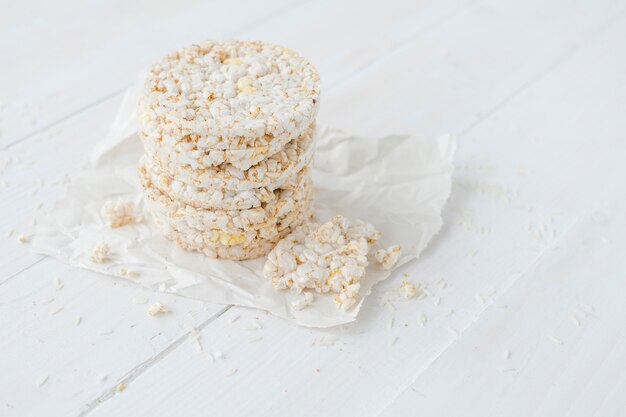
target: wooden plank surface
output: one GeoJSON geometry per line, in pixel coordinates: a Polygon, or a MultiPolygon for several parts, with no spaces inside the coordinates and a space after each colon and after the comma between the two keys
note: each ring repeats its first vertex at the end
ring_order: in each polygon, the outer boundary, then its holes
{"type": "Polygon", "coordinates": [[[182,2],[161,7],[139,3],[60,3],[53,11],[27,4],[0,17],[0,51],[17,64],[6,70],[14,83],[1,85],[0,142],[9,148],[0,154],[1,231],[27,232],[32,209],[61,195],[63,174],[78,172],[90,149],[106,132],[124,89],[144,65],[166,51],[199,38],[236,36],[265,39],[289,45],[312,59],[321,70],[325,87],[320,122],[368,135],[405,131],[462,133],[454,192],[444,215],[446,227],[419,261],[410,264],[376,290],[356,324],[324,332],[298,328],[256,310],[210,305],[165,295],[32,256],[14,235],[0,242],[0,368],[13,378],[0,377],[1,415],[282,415],[414,415],[418,409],[425,415],[618,415],[623,410],[625,318],[617,295],[623,290],[623,263],[615,261],[626,246],[622,237],[626,170],[623,166],[626,98],[626,53],[623,49],[626,2],[548,1],[503,2],[498,1],[380,3],[275,1],[259,3],[182,2]],[[428,283],[431,294],[423,300],[396,303],[394,311],[380,304],[396,288],[404,271],[415,282],[428,283]],[[157,319],[146,317],[144,299],[167,302],[173,312],[157,319]],[[569,314],[583,302],[598,308],[575,329],[569,314]],[[519,406],[521,399],[532,398],[542,392],[544,400],[519,406]],[[419,312],[430,318],[425,328],[416,323],[419,312]],[[220,351],[224,356],[213,363],[206,354],[220,351]],[[188,337],[199,329],[201,348],[188,337]],[[548,339],[553,334],[567,342],[561,346],[548,339]],[[50,36],[41,36],[62,23],[64,28],[50,36]],[[607,279],[588,281],[595,270],[607,279]],[[117,394],[115,387],[123,381],[128,388],[117,394]],[[213,16],[212,25],[202,26],[208,15],[213,16]],[[459,403],[445,401],[458,393],[459,403]],[[511,350],[511,359],[503,359],[504,350],[511,350]],[[64,287],[54,290],[56,277],[64,287]]]}

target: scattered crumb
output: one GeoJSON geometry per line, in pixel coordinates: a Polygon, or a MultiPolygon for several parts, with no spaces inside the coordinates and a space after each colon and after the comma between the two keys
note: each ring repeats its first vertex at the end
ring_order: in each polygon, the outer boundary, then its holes
{"type": "Polygon", "coordinates": [[[121,393],[122,392],[126,389],[126,385],[123,383],[119,383],[116,387],[115,389],[117,393],[121,393]]]}
{"type": "Polygon", "coordinates": [[[435,306],[439,306],[441,303],[441,297],[435,297],[433,301],[435,306]]]}
{"type": "Polygon", "coordinates": [[[292,302],[291,303],[292,308],[297,311],[302,310],[308,307],[314,300],[314,296],[311,292],[307,291],[303,292],[303,297],[299,299],[292,302]]]}
{"type": "Polygon", "coordinates": [[[319,373],[320,372],[320,368],[315,368],[315,372],[319,373]]]}
{"type": "Polygon", "coordinates": [[[49,304],[55,300],[55,298],[48,298],[50,299],[45,299],[38,302],[34,302],[35,305],[42,305],[49,304]]]}
{"type": "Polygon", "coordinates": [[[40,387],[44,385],[49,379],[49,376],[47,375],[45,376],[44,376],[37,381],[37,386],[40,387]]]}
{"type": "Polygon", "coordinates": [[[375,254],[375,258],[381,265],[384,270],[391,270],[397,263],[399,259],[401,252],[401,245],[395,245],[386,249],[382,249],[378,250],[375,254]]]}
{"type": "Polygon", "coordinates": [[[418,325],[422,326],[420,327],[425,327],[426,324],[428,320],[427,316],[422,312],[420,312],[417,317],[416,320],[418,325]]]}
{"type": "Polygon", "coordinates": [[[225,375],[227,377],[229,377],[237,373],[238,371],[238,369],[237,368],[233,368],[229,370],[225,375]]]}
{"type": "Polygon", "coordinates": [[[156,302],[149,307],[147,311],[148,315],[153,316],[155,316],[169,312],[169,309],[161,303],[160,302],[156,302]]]}
{"type": "Polygon", "coordinates": [[[60,312],[64,309],[64,306],[60,306],[50,311],[49,314],[52,315],[50,316],[55,315],[60,312]]]}
{"type": "Polygon", "coordinates": [[[390,339],[389,344],[390,346],[394,346],[398,339],[398,336],[395,336],[390,339]]]}
{"type": "Polygon", "coordinates": [[[394,319],[395,318],[391,317],[388,322],[387,328],[388,327],[389,329],[393,328],[394,324],[394,319]]]}
{"type": "Polygon", "coordinates": [[[55,278],[53,281],[54,290],[57,291],[61,290],[64,286],[62,282],[61,282],[59,278],[55,278]]]}
{"type": "Polygon", "coordinates": [[[447,286],[447,282],[444,278],[440,278],[440,279],[436,281],[436,284],[439,289],[445,289],[447,286]]]}
{"type": "Polygon", "coordinates": [[[474,296],[477,301],[482,305],[485,304],[485,300],[483,296],[481,294],[477,293],[474,296]]]}
{"type": "Polygon", "coordinates": [[[569,317],[570,319],[573,323],[575,325],[578,327],[582,326],[581,325],[581,323],[579,319],[573,314],[572,313],[569,317]]]}
{"type": "Polygon", "coordinates": [[[93,248],[91,255],[91,261],[95,263],[104,263],[108,261],[109,249],[108,245],[104,243],[103,244],[97,245],[93,248]]]}
{"type": "Polygon", "coordinates": [[[595,310],[593,306],[583,303],[582,303],[578,306],[585,312],[590,314],[595,312],[595,310]]]}
{"type": "Polygon", "coordinates": [[[74,320],[74,324],[75,326],[79,326],[82,320],[82,317],[80,316],[76,316],[74,320]]]}
{"type": "Polygon", "coordinates": [[[135,278],[139,276],[140,275],[139,272],[135,271],[129,270],[123,267],[121,267],[119,271],[119,275],[123,277],[130,278],[135,278]]]}
{"type": "Polygon", "coordinates": [[[401,296],[408,300],[416,296],[417,294],[417,288],[412,283],[407,280],[403,280],[400,287],[399,292],[401,296]]]}
{"type": "Polygon", "coordinates": [[[447,317],[449,317],[455,314],[455,311],[452,309],[450,309],[446,316],[447,317]]]}
{"type": "Polygon", "coordinates": [[[457,330],[450,327],[447,327],[448,332],[455,337],[459,337],[460,335],[458,331],[457,330]]]}
{"type": "MultiPolygon", "coordinates": [[[[202,354],[203,350],[202,345],[200,341],[200,334],[196,328],[192,328],[189,333],[189,340],[191,344],[195,347],[198,352],[202,354]]],[[[211,359],[213,359],[212,357],[211,355],[211,359]]]]}
{"type": "Polygon", "coordinates": [[[257,330],[261,330],[263,328],[261,324],[259,322],[255,322],[254,325],[248,327],[244,330],[254,331],[257,330]]]}
{"type": "Polygon", "coordinates": [[[554,336],[550,336],[549,340],[550,339],[553,342],[559,345],[563,345],[565,343],[562,340],[554,336]]]}
{"type": "Polygon", "coordinates": [[[17,239],[19,240],[17,241],[23,244],[24,244],[29,242],[29,238],[25,235],[23,234],[19,234],[17,239]]]}
{"type": "Polygon", "coordinates": [[[110,335],[114,333],[114,330],[110,330],[112,329],[108,330],[107,330],[100,333],[101,336],[105,336],[110,335]]]}
{"type": "Polygon", "coordinates": [[[393,312],[396,311],[396,308],[394,304],[389,300],[385,300],[384,305],[387,309],[393,312]]]}
{"type": "Polygon", "coordinates": [[[321,346],[325,347],[332,346],[338,341],[338,338],[333,336],[316,336],[310,341],[309,346],[321,346]]]}
{"type": "Polygon", "coordinates": [[[230,320],[231,323],[233,323],[237,321],[240,317],[241,316],[237,314],[237,315],[232,316],[230,320]]]}
{"type": "Polygon", "coordinates": [[[222,352],[218,351],[212,353],[212,357],[216,359],[222,359],[224,356],[222,352]]]}
{"type": "Polygon", "coordinates": [[[504,359],[509,360],[511,356],[511,352],[507,349],[503,351],[505,352],[504,353],[503,355],[504,359]]]}

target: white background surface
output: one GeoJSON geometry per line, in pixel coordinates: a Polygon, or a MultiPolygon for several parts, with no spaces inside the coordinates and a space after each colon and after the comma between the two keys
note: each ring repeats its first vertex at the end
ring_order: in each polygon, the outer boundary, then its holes
{"type": "Polygon", "coordinates": [[[349,2],[276,0],[262,2],[177,1],[24,2],[3,6],[0,21],[1,80],[0,91],[0,232],[17,234],[0,240],[0,416],[240,416],[626,416],[626,261],[626,47],[626,1],[582,0],[349,2]],[[134,81],[137,72],[166,52],[199,39],[230,37],[270,40],[289,46],[316,62],[323,79],[323,101],[319,122],[364,135],[403,132],[460,134],[454,190],[444,213],[445,227],[419,260],[404,267],[367,300],[358,323],[328,332],[299,328],[259,311],[197,302],[141,289],[132,284],[68,267],[51,259],[35,257],[15,236],[28,231],[35,206],[50,202],[63,191],[58,179],[77,172],[95,143],[105,134],[126,87],[134,81]],[[431,289],[427,298],[381,306],[384,293],[398,289],[403,274],[431,289]],[[141,297],[167,304],[173,312],[156,318],[148,317],[141,297]],[[196,328],[204,352],[222,352],[225,357],[213,363],[189,340],[196,328]],[[422,311],[430,319],[423,328],[415,320],[422,311]],[[122,393],[114,392],[120,381],[128,386],[122,393]],[[55,291],[54,279],[62,281],[64,287],[55,291]],[[443,276],[446,289],[434,284],[443,276]]]}

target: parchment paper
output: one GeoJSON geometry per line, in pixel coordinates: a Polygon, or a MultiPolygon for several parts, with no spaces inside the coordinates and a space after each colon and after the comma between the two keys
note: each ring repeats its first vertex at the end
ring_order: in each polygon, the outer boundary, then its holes
{"type": "MultiPolygon", "coordinates": [[[[134,120],[138,88],[129,89],[108,135],[96,147],[91,156],[91,164],[68,187],[66,197],[56,202],[50,210],[39,215],[32,245],[36,252],[54,257],[68,264],[105,274],[119,276],[121,268],[139,272],[139,276],[129,279],[145,287],[213,303],[232,304],[262,309],[300,325],[315,327],[328,327],[355,321],[364,299],[376,283],[390,276],[392,272],[382,270],[372,258],[362,283],[360,298],[353,308],[342,312],[335,306],[334,295],[316,295],[312,305],[300,311],[292,309],[291,302],[301,297],[288,291],[278,291],[261,275],[265,258],[246,261],[212,260],[201,254],[182,250],[159,234],[148,215],[144,222],[109,230],[99,213],[104,203],[112,199],[133,199],[141,208],[141,197],[136,165],[142,151],[134,120]],[[97,264],[89,260],[93,246],[106,242],[112,251],[110,263],[97,264]]],[[[324,221],[337,213],[353,219],[359,218],[373,224],[384,234],[374,249],[400,244],[403,250],[398,266],[418,257],[442,225],[440,213],[450,193],[455,141],[449,136],[434,138],[411,135],[397,135],[375,138],[357,137],[332,128],[320,127],[317,133],[317,146],[313,180],[316,190],[315,208],[318,220],[324,221]]]]}

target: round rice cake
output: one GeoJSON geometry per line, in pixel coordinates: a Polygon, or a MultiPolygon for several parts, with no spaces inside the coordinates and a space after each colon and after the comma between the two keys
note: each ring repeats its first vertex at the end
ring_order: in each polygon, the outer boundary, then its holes
{"type": "Polygon", "coordinates": [[[243,210],[258,207],[265,203],[269,203],[281,199],[285,191],[290,191],[302,188],[309,179],[311,164],[306,166],[294,176],[288,179],[284,184],[280,181],[265,187],[240,191],[227,190],[219,188],[201,188],[186,184],[172,178],[156,168],[149,169],[143,160],[139,164],[138,173],[143,187],[154,187],[171,198],[196,208],[200,208],[224,210],[243,210]]]}
{"type": "Polygon", "coordinates": [[[217,42],[208,41],[193,45],[167,55],[151,67],[145,78],[143,94],[140,100],[137,116],[139,131],[147,138],[160,138],[164,141],[172,144],[183,139],[197,143],[199,147],[220,150],[256,148],[268,146],[272,143],[285,144],[294,138],[301,136],[315,119],[319,103],[320,81],[318,72],[311,63],[296,53],[284,47],[258,41],[251,42],[245,41],[230,40],[217,42]]]}
{"type": "Polygon", "coordinates": [[[230,228],[226,230],[214,227],[200,228],[196,225],[191,223],[177,221],[158,212],[158,210],[154,210],[150,203],[147,204],[147,209],[155,222],[159,226],[161,230],[166,232],[175,231],[186,236],[195,236],[202,235],[205,241],[215,245],[241,245],[245,247],[255,243],[259,238],[264,239],[272,240],[287,228],[301,223],[302,219],[306,214],[311,212],[312,203],[312,199],[309,199],[300,205],[298,209],[293,211],[271,223],[265,225],[261,225],[256,229],[252,228],[246,229],[230,228]]]}
{"type": "MultiPolygon", "coordinates": [[[[145,154],[161,160],[168,160],[179,166],[185,166],[195,169],[202,167],[214,167],[227,163],[241,170],[245,170],[280,151],[287,144],[279,141],[271,141],[266,145],[259,145],[245,149],[223,150],[202,147],[198,142],[184,138],[176,142],[166,141],[159,137],[146,136],[139,131],[139,135],[143,140],[145,154]]],[[[315,131],[314,123],[299,136],[313,136],[315,131]]]]}
{"type": "Polygon", "coordinates": [[[189,166],[180,166],[167,155],[154,155],[146,158],[146,163],[151,170],[163,172],[171,178],[186,184],[201,188],[222,188],[227,190],[242,191],[269,186],[286,181],[295,175],[311,162],[314,152],[313,138],[309,136],[301,136],[288,143],[283,149],[246,170],[240,169],[228,163],[217,166],[200,166],[194,169],[189,166]]]}
{"type": "Polygon", "coordinates": [[[303,213],[299,220],[292,225],[286,227],[280,231],[277,235],[270,239],[268,239],[258,236],[245,243],[237,243],[237,239],[226,239],[224,244],[221,239],[216,240],[213,233],[193,232],[195,233],[186,233],[156,222],[166,238],[173,241],[180,247],[185,250],[197,251],[202,253],[211,258],[218,258],[234,260],[241,260],[257,258],[267,255],[276,244],[276,243],[289,234],[298,227],[309,221],[312,215],[312,210],[303,213]]]}
{"type": "Polygon", "coordinates": [[[199,209],[172,199],[155,188],[149,186],[144,188],[144,194],[146,206],[149,211],[164,222],[177,227],[187,227],[202,231],[212,229],[228,232],[238,233],[242,232],[257,231],[261,229],[270,229],[278,224],[296,216],[305,208],[310,206],[314,191],[309,179],[301,188],[283,191],[280,199],[267,203],[255,208],[240,210],[219,210],[199,209]]]}

